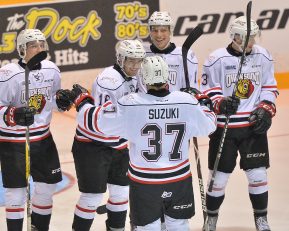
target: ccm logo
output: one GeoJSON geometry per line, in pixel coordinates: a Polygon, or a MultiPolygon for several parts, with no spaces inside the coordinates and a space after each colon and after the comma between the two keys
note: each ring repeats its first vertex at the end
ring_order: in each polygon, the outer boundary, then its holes
{"type": "Polygon", "coordinates": [[[61,168],[57,168],[57,169],[52,170],[52,174],[57,174],[55,173],[61,172],[61,168]]]}
{"type": "Polygon", "coordinates": [[[265,154],[267,153],[254,153],[250,154],[246,154],[248,155],[245,157],[250,158],[264,157],[265,157],[265,154]]]}
{"type": "Polygon", "coordinates": [[[192,203],[190,204],[184,205],[174,206],[173,209],[179,210],[180,209],[184,209],[192,207],[192,203]]]}

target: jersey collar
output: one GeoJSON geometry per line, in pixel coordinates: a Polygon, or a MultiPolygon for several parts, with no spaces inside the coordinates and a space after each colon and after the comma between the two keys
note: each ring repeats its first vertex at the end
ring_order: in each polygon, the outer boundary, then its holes
{"type": "Polygon", "coordinates": [[[149,89],[147,93],[154,96],[160,97],[164,97],[170,94],[170,91],[167,89],[163,89],[159,90],[149,89]]]}
{"type": "Polygon", "coordinates": [[[151,44],[150,48],[153,53],[164,54],[168,54],[172,52],[176,47],[177,46],[173,43],[170,43],[168,47],[163,50],[158,49],[154,44],[151,44]]]}
{"type": "MultiPolygon", "coordinates": [[[[18,63],[24,70],[26,68],[27,64],[22,61],[24,59],[20,58],[22,59],[19,59],[18,63]]],[[[41,68],[41,63],[36,64],[38,65],[32,66],[34,67],[30,70],[40,70],[41,68]]]]}
{"type": "MultiPolygon", "coordinates": [[[[232,44],[232,43],[228,45],[226,49],[228,53],[232,55],[233,56],[238,57],[242,56],[242,52],[236,51],[237,50],[233,49],[232,44]]],[[[251,51],[246,53],[245,55],[247,56],[247,55],[251,54],[252,50],[251,51]]]]}
{"type": "Polygon", "coordinates": [[[125,81],[129,81],[133,78],[130,77],[127,77],[127,76],[118,64],[114,64],[113,68],[118,72],[119,72],[124,79],[125,81]]]}

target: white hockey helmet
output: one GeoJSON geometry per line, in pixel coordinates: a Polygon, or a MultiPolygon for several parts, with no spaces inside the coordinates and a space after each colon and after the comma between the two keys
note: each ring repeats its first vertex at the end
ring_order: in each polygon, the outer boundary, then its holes
{"type": "Polygon", "coordinates": [[[141,59],[145,57],[146,53],[142,44],[139,40],[122,40],[124,41],[119,41],[116,45],[116,56],[117,64],[122,68],[123,68],[124,62],[126,57],[133,58],[137,58],[141,59]]]}
{"type": "Polygon", "coordinates": [[[155,11],[151,16],[148,21],[149,28],[151,28],[151,26],[169,26],[172,34],[174,27],[174,22],[169,13],[165,11],[155,11]]]}
{"type": "MultiPolygon", "coordinates": [[[[246,39],[247,29],[247,20],[245,16],[241,16],[241,17],[236,18],[229,27],[230,38],[234,41],[235,35],[239,35],[242,40],[242,45],[243,47],[246,39]]],[[[255,21],[253,20],[251,20],[251,29],[250,36],[254,36],[259,35],[259,27],[255,21]]]]}
{"type": "Polygon", "coordinates": [[[17,38],[17,50],[20,57],[23,58],[26,56],[26,49],[27,49],[26,45],[28,42],[37,41],[44,41],[45,43],[46,50],[48,50],[48,47],[45,36],[44,35],[39,29],[23,29],[19,34],[17,38]]]}
{"type": "Polygon", "coordinates": [[[152,85],[160,83],[166,83],[168,79],[169,74],[168,70],[168,66],[166,62],[164,61],[162,57],[158,56],[151,56],[145,58],[142,64],[141,73],[142,71],[142,76],[144,83],[148,85],[152,85]]]}

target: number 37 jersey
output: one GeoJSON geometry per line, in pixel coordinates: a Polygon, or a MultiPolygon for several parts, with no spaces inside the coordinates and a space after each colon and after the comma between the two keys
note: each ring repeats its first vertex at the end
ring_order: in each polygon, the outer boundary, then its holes
{"type": "Polygon", "coordinates": [[[216,119],[215,114],[206,107],[202,107],[195,98],[186,93],[175,91],[164,97],[158,97],[153,95],[142,93],[135,93],[123,97],[118,101],[117,108],[117,112],[111,113],[109,109],[111,102],[108,102],[101,107],[97,107],[87,104],[82,108],[78,115],[78,122],[92,131],[102,132],[106,134],[112,134],[121,136],[129,140],[130,144],[130,165],[128,174],[131,179],[137,182],[145,184],[160,184],[179,181],[184,179],[190,176],[189,155],[189,142],[190,138],[200,136],[207,136],[215,130],[216,126],[216,119]],[[87,118],[90,114],[93,118],[87,118]]]}

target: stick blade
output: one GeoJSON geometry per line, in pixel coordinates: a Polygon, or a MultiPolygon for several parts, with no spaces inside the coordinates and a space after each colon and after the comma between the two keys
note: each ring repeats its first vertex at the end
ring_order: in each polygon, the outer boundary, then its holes
{"type": "Polygon", "coordinates": [[[203,32],[202,28],[197,26],[198,27],[196,27],[192,30],[183,44],[182,49],[187,50],[189,50],[192,45],[203,33],[203,32]]]}
{"type": "Polygon", "coordinates": [[[30,70],[36,65],[45,59],[46,59],[47,55],[47,52],[46,51],[42,51],[40,52],[34,56],[28,61],[27,66],[30,70]]]}

